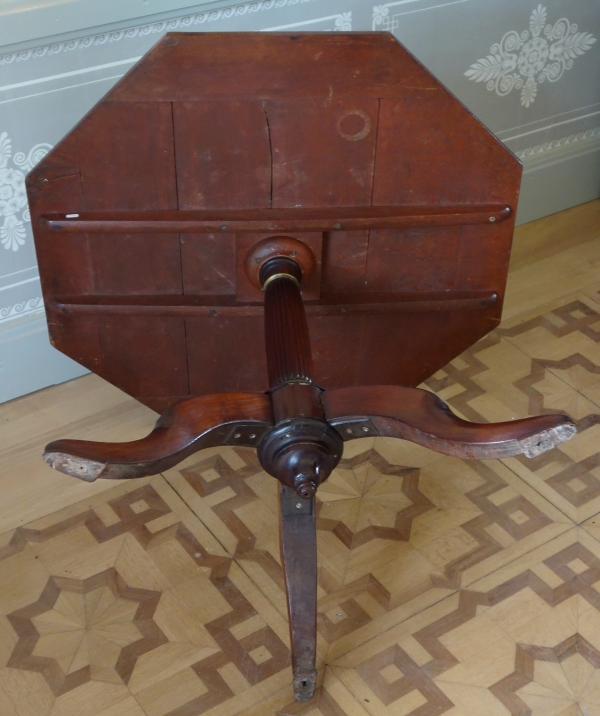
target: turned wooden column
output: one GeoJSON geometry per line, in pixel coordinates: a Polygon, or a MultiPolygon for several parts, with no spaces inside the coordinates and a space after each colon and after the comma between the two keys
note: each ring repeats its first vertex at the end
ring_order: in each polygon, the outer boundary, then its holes
{"type": "Polygon", "coordinates": [[[313,365],[308,326],[300,288],[302,277],[302,270],[299,264],[291,258],[281,256],[270,259],[262,266],[259,275],[265,294],[265,336],[269,384],[272,389],[287,383],[301,383],[308,384],[312,382],[313,365]]]}
{"type": "Polygon", "coordinates": [[[312,383],[312,359],[308,327],[300,289],[302,270],[299,264],[289,257],[277,256],[266,261],[260,270],[259,276],[265,291],[265,336],[268,370],[276,425],[264,437],[258,449],[259,460],[267,472],[295,491],[300,498],[308,499],[313,497],[319,484],[325,480],[341,459],[343,444],[340,434],[326,422],[319,391],[312,383]]]}

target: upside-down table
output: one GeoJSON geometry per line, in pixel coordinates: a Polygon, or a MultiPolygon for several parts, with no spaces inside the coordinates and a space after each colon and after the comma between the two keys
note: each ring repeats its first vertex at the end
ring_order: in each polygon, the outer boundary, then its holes
{"type": "Polygon", "coordinates": [[[501,314],[521,171],[520,162],[390,35],[382,33],[304,34],[167,34],[28,176],[28,191],[52,345],[161,414],[151,435],[135,442],[108,444],[61,439],[46,446],[45,459],[52,467],[84,480],[132,478],[159,473],[201,448],[219,445],[255,446],[264,469],[280,481],[281,541],[290,621],[294,691],[298,701],[310,698],[315,686],[316,584],[315,491],[340,461],[344,441],[367,436],[398,437],[462,458],[494,458],[520,454],[534,456],[573,436],[576,427],[566,415],[548,415],[496,424],[473,424],[456,417],[440,399],[416,386],[497,325],[501,314]]]}

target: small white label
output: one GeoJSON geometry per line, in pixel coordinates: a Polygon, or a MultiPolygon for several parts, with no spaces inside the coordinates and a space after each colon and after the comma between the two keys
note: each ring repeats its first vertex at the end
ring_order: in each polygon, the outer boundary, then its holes
{"type": "Polygon", "coordinates": [[[79,214],[67,214],[66,217],[67,219],[74,218],[78,218],[79,216],[79,214]]]}

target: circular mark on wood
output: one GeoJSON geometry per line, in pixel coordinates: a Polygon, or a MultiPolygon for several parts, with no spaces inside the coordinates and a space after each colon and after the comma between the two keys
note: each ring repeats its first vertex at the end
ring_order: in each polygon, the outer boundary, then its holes
{"type": "Polygon", "coordinates": [[[364,138],[370,133],[371,127],[371,121],[368,115],[362,110],[346,110],[339,119],[337,123],[337,131],[342,137],[350,141],[358,141],[364,138]]]}

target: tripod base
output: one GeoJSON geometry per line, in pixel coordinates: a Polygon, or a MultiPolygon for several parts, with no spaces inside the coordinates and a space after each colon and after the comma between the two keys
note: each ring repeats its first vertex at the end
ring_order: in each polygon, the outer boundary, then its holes
{"type": "MultiPolygon", "coordinates": [[[[146,438],[128,443],[104,443],[70,440],[58,440],[47,445],[44,458],[51,467],[80,479],[93,482],[96,478],[123,479],[152,475],[172,467],[196,451],[219,445],[259,446],[278,439],[295,441],[293,447],[305,472],[314,444],[302,443],[302,425],[309,425],[311,433],[305,436],[306,441],[315,440],[315,426],[323,425],[322,436],[333,430],[345,441],[368,436],[385,436],[409,440],[447,455],[469,458],[489,459],[522,454],[533,457],[571,438],[577,432],[573,421],[564,415],[549,415],[496,424],[474,424],[460,419],[436,396],[424,390],[395,386],[369,386],[321,392],[320,396],[323,419],[296,417],[275,423],[271,394],[235,393],[199,397],[184,401],[167,410],[158,420],[154,429],[146,438]]],[[[278,473],[274,462],[269,469],[280,481],[280,505],[281,553],[286,585],[291,640],[294,695],[299,702],[312,698],[315,686],[317,564],[314,492],[307,494],[287,483],[288,474],[278,473]]],[[[321,435],[318,445],[331,445],[333,465],[341,456],[338,441],[325,441],[321,435]]],[[[316,408],[313,400],[305,403],[313,414],[316,408]]],[[[306,386],[314,396],[315,388],[306,386]]]]}

